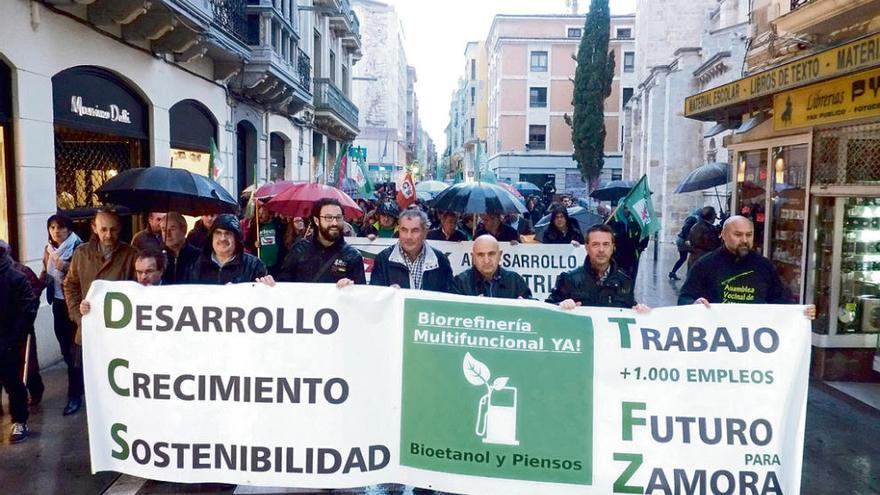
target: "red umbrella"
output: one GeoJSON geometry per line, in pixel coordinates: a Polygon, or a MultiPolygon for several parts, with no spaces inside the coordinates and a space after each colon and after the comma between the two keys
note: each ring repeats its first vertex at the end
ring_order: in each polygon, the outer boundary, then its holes
{"type": "Polygon", "coordinates": [[[255,197],[261,199],[275,196],[295,186],[305,184],[305,181],[299,181],[283,180],[276,182],[265,184],[256,190],[253,195],[255,197]]]}
{"type": "Polygon", "coordinates": [[[343,207],[343,214],[348,218],[364,216],[364,213],[351,197],[338,189],[326,185],[314,183],[297,184],[280,193],[266,203],[266,208],[277,213],[293,217],[309,217],[314,203],[323,198],[336,198],[343,207]]]}
{"type": "Polygon", "coordinates": [[[524,200],[524,198],[520,191],[510,184],[508,184],[504,182],[498,182],[497,185],[502,187],[507,190],[516,197],[521,200],[524,200]]]}

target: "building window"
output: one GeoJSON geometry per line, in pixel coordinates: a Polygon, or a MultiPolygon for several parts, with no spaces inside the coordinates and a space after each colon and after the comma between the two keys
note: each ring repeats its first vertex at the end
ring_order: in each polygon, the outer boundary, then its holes
{"type": "Polygon", "coordinates": [[[611,180],[622,180],[622,170],[618,169],[612,169],[611,174],[611,180]]]}
{"type": "Polygon", "coordinates": [[[529,106],[532,108],[547,108],[547,87],[530,87],[529,102],[529,106]]]}
{"type": "Polygon", "coordinates": [[[475,133],[475,120],[476,119],[472,118],[470,120],[470,136],[473,137],[475,133]]]}
{"type": "Polygon", "coordinates": [[[528,150],[546,150],[546,126],[542,125],[529,125],[529,135],[528,150]]]}
{"type": "Polygon", "coordinates": [[[475,87],[471,87],[470,89],[471,97],[471,106],[473,106],[475,105],[476,97],[476,89],[475,87]]]}
{"type": "Polygon", "coordinates": [[[476,62],[475,58],[470,60],[471,74],[471,80],[476,80],[476,62]]]}
{"type": "Polygon", "coordinates": [[[625,107],[629,100],[632,98],[634,90],[633,88],[624,87],[623,89],[622,96],[622,106],[624,106],[625,107]]]}
{"type": "Polygon", "coordinates": [[[532,51],[530,57],[530,68],[531,72],[546,72],[548,65],[548,51],[532,51]]]}
{"type": "Polygon", "coordinates": [[[624,52],[623,63],[623,68],[624,72],[634,72],[634,62],[635,52],[624,52]]]}
{"type": "Polygon", "coordinates": [[[631,39],[633,38],[632,33],[632,29],[630,28],[618,28],[616,31],[616,38],[619,39],[631,39]]]}
{"type": "Polygon", "coordinates": [[[334,51],[330,49],[329,56],[329,78],[332,84],[336,85],[336,55],[334,51]]]}
{"type": "Polygon", "coordinates": [[[580,28],[567,28],[567,37],[570,38],[581,38],[582,36],[582,29],[580,28]]]}

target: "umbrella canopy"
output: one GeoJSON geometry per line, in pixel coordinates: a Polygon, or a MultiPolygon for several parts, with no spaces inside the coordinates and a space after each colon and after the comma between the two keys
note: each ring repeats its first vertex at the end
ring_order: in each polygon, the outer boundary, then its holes
{"type": "MultiPolygon", "coordinates": [[[[582,233],[585,233],[588,228],[596,224],[604,223],[603,218],[597,214],[590,211],[580,206],[574,206],[567,209],[569,216],[576,220],[582,233]]],[[[535,236],[535,240],[541,240],[552,219],[550,214],[543,216],[534,226],[535,236]]]]}
{"type": "Polygon", "coordinates": [[[433,197],[450,187],[449,185],[443,182],[434,180],[420,181],[415,187],[417,193],[428,193],[433,197]]]}
{"type": "Polygon", "coordinates": [[[290,188],[300,184],[304,184],[304,181],[281,180],[276,182],[265,184],[254,191],[253,196],[259,199],[273,197],[290,188]]]}
{"type": "Polygon", "coordinates": [[[193,216],[206,214],[237,213],[239,209],[236,199],[220,185],[207,177],[192,173],[187,170],[156,166],[126,170],[102,185],[96,192],[101,200],[106,203],[124,206],[136,211],[175,212],[193,216]]]}
{"type": "Polygon", "coordinates": [[[513,185],[502,182],[497,184],[507,190],[512,194],[518,199],[522,201],[525,200],[523,196],[513,185]]]}
{"type": "Polygon", "coordinates": [[[613,180],[598,188],[591,192],[590,197],[602,201],[610,201],[615,202],[626,195],[636,184],[636,181],[626,180],[613,180]]]}
{"type": "Polygon", "coordinates": [[[705,164],[691,171],[682,181],[674,191],[676,193],[684,193],[702,190],[718,186],[723,185],[729,182],[729,163],[714,162],[705,164]]]}
{"type": "Polygon", "coordinates": [[[351,197],[338,189],[326,185],[314,183],[308,183],[295,186],[279,194],[266,203],[266,209],[292,217],[309,217],[314,203],[323,198],[335,198],[340,202],[343,208],[343,214],[348,218],[363,216],[364,213],[351,197]]]}
{"type": "Polygon", "coordinates": [[[432,205],[435,209],[460,213],[469,213],[474,214],[487,213],[494,214],[523,213],[527,211],[524,205],[510,192],[499,185],[482,182],[472,182],[455,184],[437,196],[432,205]]]}
{"type": "Polygon", "coordinates": [[[524,196],[532,194],[542,195],[542,189],[536,185],[526,181],[513,182],[513,186],[524,196]]]}

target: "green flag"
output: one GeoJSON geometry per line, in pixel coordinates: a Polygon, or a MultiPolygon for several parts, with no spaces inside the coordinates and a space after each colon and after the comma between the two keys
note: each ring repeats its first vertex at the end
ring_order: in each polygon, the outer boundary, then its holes
{"type": "Polygon", "coordinates": [[[661,227],[660,222],[654,210],[647,182],[647,177],[645,174],[639,181],[629,192],[623,200],[622,207],[630,212],[631,219],[637,223],[641,230],[641,240],[659,231],[661,227]]]}
{"type": "Polygon", "coordinates": [[[223,163],[216,143],[212,137],[210,140],[210,150],[209,171],[208,176],[213,180],[217,180],[223,170],[223,163]]]}

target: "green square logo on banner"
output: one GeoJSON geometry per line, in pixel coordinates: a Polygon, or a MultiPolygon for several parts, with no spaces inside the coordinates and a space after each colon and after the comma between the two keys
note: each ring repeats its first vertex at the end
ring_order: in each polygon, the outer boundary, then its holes
{"type": "Polygon", "coordinates": [[[593,420],[593,328],[590,318],[557,311],[485,304],[407,299],[404,308],[404,325],[401,448],[401,463],[406,466],[442,472],[512,479],[585,485],[592,484],[593,420]]]}

